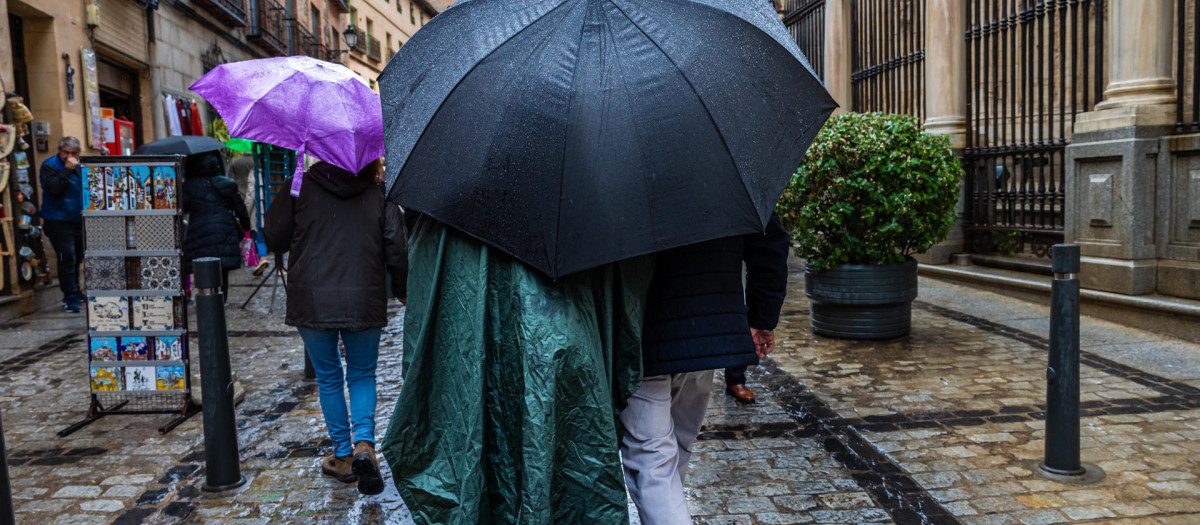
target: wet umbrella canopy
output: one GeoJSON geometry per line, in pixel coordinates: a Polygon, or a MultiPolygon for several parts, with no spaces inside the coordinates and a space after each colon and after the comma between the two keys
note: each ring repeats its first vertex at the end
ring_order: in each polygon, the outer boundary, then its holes
{"type": "Polygon", "coordinates": [[[383,155],[382,128],[379,117],[379,97],[360,77],[344,66],[303,56],[266,58],[221,64],[192,84],[189,88],[204,97],[223,117],[232,136],[254,140],[297,151],[297,169],[291,191],[292,195],[298,195],[303,175],[301,165],[304,153],[352,172],[356,172],[383,155]]]}
{"type": "Polygon", "coordinates": [[[219,140],[206,136],[172,136],[139,146],[135,149],[134,155],[191,155],[224,149],[225,145],[219,140]]]}
{"type": "Polygon", "coordinates": [[[391,199],[462,230],[555,277],[637,255],[719,237],[762,231],[785,185],[814,136],[835,106],[767,1],[734,0],[474,0],[457,3],[418,32],[391,61],[380,79],[391,199]]]}

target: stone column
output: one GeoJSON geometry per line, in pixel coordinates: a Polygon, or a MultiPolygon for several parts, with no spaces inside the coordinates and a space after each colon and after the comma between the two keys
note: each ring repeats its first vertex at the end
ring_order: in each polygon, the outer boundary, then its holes
{"type": "Polygon", "coordinates": [[[850,112],[852,103],[851,80],[852,71],[851,56],[851,33],[850,0],[827,0],[825,4],[825,16],[824,81],[826,88],[840,107],[836,113],[850,112]]]}
{"type": "Polygon", "coordinates": [[[953,148],[961,149],[965,146],[966,126],[966,100],[967,92],[965,66],[965,38],[966,26],[964,1],[956,0],[927,0],[927,21],[925,41],[925,95],[926,115],[925,130],[932,134],[949,136],[953,148]]]}
{"type": "Polygon", "coordinates": [[[1107,83],[1103,100],[1090,112],[1076,116],[1073,137],[1066,153],[1064,222],[1066,241],[1080,244],[1083,257],[1080,279],[1084,287],[1127,294],[1146,294],[1158,291],[1158,249],[1155,232],[1161,213],[1161,185],[1171,177],[1161,172],[1159,156],[1167,153],[1162,146],[1164,137],[1169,135],[1175,120],[1175,85],[1173,77],[1174,11],[1173,0],[1109,0],[1105,26],[1107,83]]]}
{"type": "MultiPolygon", "coordinates": [[[[927,0],[925,44],[925,105],[926,117],[924,128],[930,134],[947,136],[955,152],[961,152],[965,146],[966,130],[966,102],[967,90],[965,68],[965,39],[966,23],[964,2],[960,0],[927,0]]],[[[964,236],[961,218],[951,226],[946,239],[915,257],[919,262],[927,264],[944,264],[950,262],[952,254],[963,252],[964,236]]],[[[961,215],[965,205],[965,185],[955,211],[961,215]]]]}
{"type": "Polygon", "coordinates": [[[1175,95],[1174,66],[1174,2],[1170,0],[1108,0],[1108,15],[1105,25],[1108,82],[1101,102],[1097,104],[1094,111],[1079,115],[1074,132],[1080,133],[1133,126],[1153,126],[1173,124],[1175,95]]]}

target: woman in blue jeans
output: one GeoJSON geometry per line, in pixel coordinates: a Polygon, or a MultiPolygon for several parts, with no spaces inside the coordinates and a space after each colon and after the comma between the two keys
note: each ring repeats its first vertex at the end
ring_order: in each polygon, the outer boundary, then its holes
{"type": "MultiPolygon", "coordinates": [[[[386,273],[391,273],[394,296],[404,298],[407,275],[406,233],[399,208],[386,202],[377,180],[382,164],[378,159],[356,174],[323,162],[312,166],[304,178],[298,198],[285,191],[279,193],[266,214],[264,233],[268,247],[277,253],[289,252],[286,323],[297,328],[306,346],[317,377],[321,407],[334,449],[322,462],[322,472],[343,482],[357,481],[358,490],[365,495],[382,493],[383,483],[375,453],[376,370],[381,330],[387,323],[386,273]],[[338,341],[344,344],[346,365],[344,374],[338,341]],[[346,404],[347,389],[350,403],[346,404]]],[[[291,188],[291,178],[281,187],[291,188]]]]}

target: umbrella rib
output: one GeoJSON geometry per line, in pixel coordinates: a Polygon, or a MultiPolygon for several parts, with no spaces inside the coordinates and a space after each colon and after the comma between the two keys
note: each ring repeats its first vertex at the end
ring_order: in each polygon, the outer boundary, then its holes
{"type": "Polygon", "coordinates": [[[611,2],[631,24],[641,32],[678,71],[697,98],[713,126],[717,131],[722,144],[732,163],[748,199],[753,205],[754,199],[738,164],[727,142],[719,124],[717,123],[703,97],[696,89],[692,81],[684,71],[650,34],[645,31],[622,7],[618,1],[611,2]]]}
{"type": "Polygon", "coordinates": [[[569,118],[575,102],[575,92],[574,88],[580,60],[584,35],[584,31],[581,30],[579,36],[576,49],[575,66],[572,70],[571,89],[571,96],[568,103],[566,115],[568,116],[567,129],[564,130],[563,150],[560,171],[559,197],[557,203],[555,241],[555,251],[560,246],[562,229],[562,221],[563,195],[565,184],[561,177],[565,173],[567,158],[567,151],[569,143],[566,139],[569,135],[570,122],[569,118]]]}

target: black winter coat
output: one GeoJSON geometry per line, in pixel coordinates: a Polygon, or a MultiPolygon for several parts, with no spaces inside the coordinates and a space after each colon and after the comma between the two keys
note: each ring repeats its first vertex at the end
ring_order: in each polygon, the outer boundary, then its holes
{"type": "Polygon", "coordinates": [[[303,180],[299,197],[292,197],[286,189],[291,187],[292,179],[287,179],[266,214],[264,234],[268,248],[279,253],[288,252],[287,310],[286,323],[292,326],[319,330],[342,329],[351,331],[382,327],[387,324],[386,272],[392,274],[392,293],[401,299],[406,296],[407,268],[407,233],[398,207],[386,202],[382,189],[369,176],[359,176],[326,163],[318,163],[309,169],[303,180]]]}
{"type": "Polygon", "coordinates": [[[184,244],[184,273],[191,273],[193,259],[204,257],[217,257],[221,259],[222,268],[226,270],[242,267],[242,259],[240,245],[245,231],[249,231],[251,227],[249,215],[235,181],[222,175],[202,172],[186,172],[181,199],[181,209],[189,215],[184,244]]]}
{"type": "Polygon", "coordinates": [[[765,232],[724,238],[665,251],[657,254],[655,275],[648,293],[643,340],[644,376],[651,376],[758,364],[750,329],[774,330],[786,293],[789,240],[777,217],[772,216],[765,232]],[[744,290],[742,274],[743,262],[746,269],[744,290]]]}

